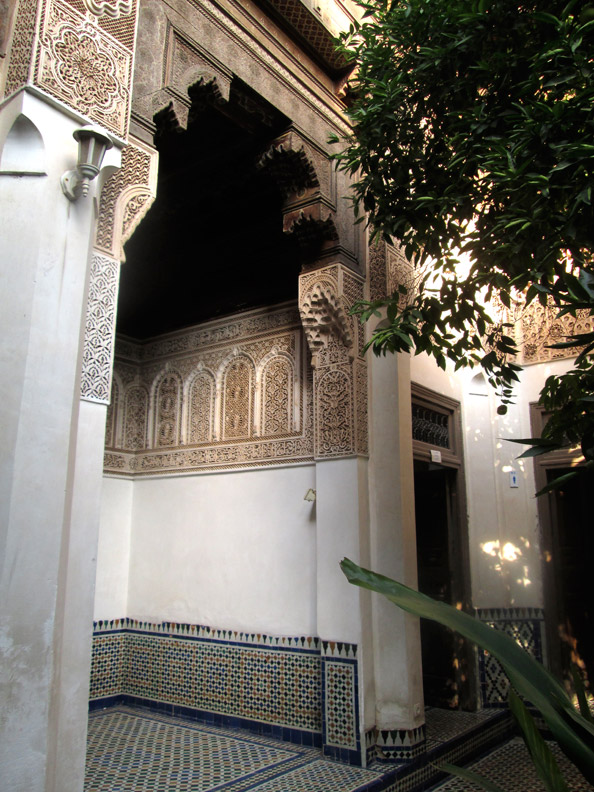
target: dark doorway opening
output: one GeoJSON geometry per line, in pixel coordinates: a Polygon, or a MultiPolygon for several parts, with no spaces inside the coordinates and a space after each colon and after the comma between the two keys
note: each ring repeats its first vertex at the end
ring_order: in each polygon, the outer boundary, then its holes
{"type": "MultiPolygon", "coordinates": [[[[592,585],[590,563],[594,558],[594,522],[592,516],[592,493],[594,489],[594,473],[585,470],[581,475],[568,481],[549,495],[551,519],[549,552],[545,556],[548,561],[545,568],[549,568],[550,599],[554,615],[556,655],[553,659],[559,674],[566,679],[570,678],[572,663],[576,663],[585,673],[590,691],[594,684],[594,589],[592,585]]],[[[561,475],[570,472],[571,468],[555,468],[547,468],[546,474],[549,482],[561,475]]]]}
{"type": "MultiPolygon", "coordinates": [[[[412,418],[418,582],[420,592],[467,611],[470,607],[470,583],[460,408],[459,402],[414,383],[412,387],[412,418]]],[[[477,691],[474,648],[451,631],[427,620],[421,619],[421,634],[424,696],[426,706],[454,709],[475,710],[477,705],[477,691]]]]}
{"type": "MultiPolygon", "coordinates": [[[[437,600],[462,607],[464,603],[463,575],[460,566],[457,503],[457,469],[415,459],[414,465],[416,527],[419,590],[437,600]]],[[[470,708],[469,673],[469,649],[461,638],[450,630],[432,621],[421,619],[421,632],[423,680],[425,705],[446,708],[470,708]]]]}

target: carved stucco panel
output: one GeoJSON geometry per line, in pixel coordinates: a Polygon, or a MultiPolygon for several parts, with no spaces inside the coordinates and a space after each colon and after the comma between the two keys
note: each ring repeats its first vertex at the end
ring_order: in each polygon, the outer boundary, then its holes
{"type": "Polygon", "coordinates": [[[123,245],[130,237],[150,207],[156,195],[156,186],[158,159],[157,153],[135,139],[122,149],[122,164],[120,169],[106,180],[101,193],[95,246],[118,259],[124,260],[123,245]]]}
{"type": "Polygon", "coordinates": [[[82,0],[85,6],[89,12],[98,17],[105,15],[106,16],[114,19],[131,14],[133,7],[133,0],[82,0]]]}
{"type": "Polygon", "coordinates": [[[348,455],[355,453],[352,406],[353,401],[352,382],[352,375],[349,370],[331,369],[319,375],[316,371],[316,408],[315,412],[316,424],[316,457],[334,457],[348,455]]]}
{"type": "Polygon", "coordinates": [[[261,434],[265,436],[289,434],[292,428],[293,402],[293,384],[294,378],[292,366],[287,358],[276,355],[265,366],[262,379],[261,434]]]}
{"type": "Polygon", "coordinates": [[[130,450],[137,450],[145,448],[148,428],[148,407],[149,401],[147,389],[140,385],[133,385],[126,390],[124,397],[124,413],[123,448],[130,450]]]}
{"type": "Polygon", "coordinates": [[[92,257],[83,356],[81,384],[81,398],[107,404],[110,400],[110,394],[113,359],[116,310],[119,279],[119,262],[93,251],[92,257]]]}
{"type": "Polygon", "coordinates": [[[107,33],[90,17],[83,15],[62,0],[48,0],[38,47],[38,57],[34,80],[37,85],[122,138],[127,134],[129,114],[132,62],[132,51],[107,33]]]}
{"type": "Polygon", "coordinates": [[[105,445],[106,448],[110,448],[116,445],[117,409],[119,402],[119,385],[114,377],[112,384],[110,399],[107,409],[106,422],[105,445]]]}
{"type": "Polygon", "coordinates": [[[214,378],[210,372],[200,371],[195,377],[189,390],[188,407],[188,429],[187,436],[189,444],[207,443],[213,439],[214,418],[214,401],[215,387],[214,378]]]}
{"type": "Polygon", "coordinates": [[[521,352],[521,363],[528,364],[571,357],[579,353],[579,349],[551,349],[549,345],[566,341],[569,336],[585,332],[592,332],[594,328],[594,319],[587,310],[577,311],[577,317],[566,315],[559,319],[557,318],[558,308],[551,304],[543,306],[537,301],[533,301],[529,306],[523,308],[520,319],[516,323],[516,336],[521,352]]]}
{"type": "Polygon", "coordinates": [[[179,444],[181,412],[181,379],[176,372],[166,372],[159,382],[155,395],[155,419],[154,442],[155,447],[177,446],[179,444]]]}
{"type": "Polygon", "coordinates": [[[20,2],[13,31],[6,80],[3,95],[8,96],[29,82],[30,73],[34,62],[33,51],[37,29],[38,11],[42,7],[40,3],[30,0],[26,2],[20,2]]]}
{"type": "MultiPolygon", "coordinates": [[[[115,440],[104,458],[106,471],[113,474],[142,475],[257,466],[313,460],[312,377],[305,353],[305,341],[295,309],[280,308],[275,311],[257,312],[211,323],[144,344],[118,340],[116,370],[120,388],[114,391],[113,414],[123,414],[123,431],[115,431],[115,440]],[[235,326],[240,332],[224,332],[228,324],[235,326]],[[147,393],[153,394],[149,407],[147,393]]],[[[109,428],[108,439],[114,437],[114,432],[109,428]]]]}
{"type": "Polygon", "coordinates": [[[350,308],[365,295],[363,280],[341,265],[337,264],[300,276],[300,311],[312,358],[314,373],[315,458],[338,457],[357,453],[366,454],[368,449],[367,430],[367,369],[363,354],[363,335],[354,318],[349,315],[350,308]]]}
{"type": "Polygon", "coordinates": [[[228,364],[225,371],[223,381],[222,426],[222,438],[226,440],[249,438],[253,431],[253,403],[254,369],[252,362],[244,357],[237,357],[228,364]]]}

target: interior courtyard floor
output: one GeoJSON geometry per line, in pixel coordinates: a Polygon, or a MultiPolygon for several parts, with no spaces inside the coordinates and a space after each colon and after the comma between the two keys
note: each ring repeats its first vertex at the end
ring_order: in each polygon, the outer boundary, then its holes
{"type": "MultiPolygon", "coordinates": [[[[536,779],[521,740],[509,737],[509,719],[501,712],[466,713],[427,709],[427,757],[410,764],[397,766],[376,761],[365,769],[338,763],[322,757],[320,750],[279,741],[241,730],[230,730],[127,706],[117,706],[90,713],[85,792],[278,792],[415,792],[428,789],[444,792],[469,792],[475,789],[469,782],[454,779],[438,782],[434,763],[444,761],[461,764],[472,754],[481,756],[471,766],[500,785],[507,792],[539,792],[544,789],[536,779]]],[[[561,763],[572,792],[584,792],[592,789],[569,763],[560,756],[561,763]]]]}

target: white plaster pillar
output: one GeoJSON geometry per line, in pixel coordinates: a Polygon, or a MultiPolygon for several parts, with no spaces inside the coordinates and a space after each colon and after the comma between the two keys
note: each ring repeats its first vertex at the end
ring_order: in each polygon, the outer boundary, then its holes
{"type": "Polygon", "coordinates": [[[316,467],[317,631],[323,643],[322,655],[323,671],[323,737],[325,754],[344,761],[365,764],[365,728],[368,719],[366,713],[370,700],[369,684],[372,677],[370,615],[370,593],[349,583],[338,565],[345,556],[365,567],[369,565],[369,513],[367,475],[368,461],[362,457],[317,460],[316,467]],[[356,644],[356,656],[345,644],[356,644]],[[334,727],[337,723],[344,730],[341,736],[334,727]]]}
{"type": "MultiPolygon", "coordinates": [[[[369,356],[371,388],[370,409],[370,499],[371,569],[416,589],[417,574],[410,382],[410,360],[406,354],[381,357],[369,356]]],[[[418,619],[403,612],[382,596],[373,595],[373,639],[376,704],[376,726],[378,730],[417,729],[424,721],[420,636],[418,619]]]]}
{"type": "Polygon", "coordinates": [[[0,725],[0,788],[16,792],[79,792],[83,789],[86,722],[94,576],[92,568],[95,551],[105,409],[89,405],[79,412],[81,367],[96,182],[91,185],[89,196],[71,204],[61,192],[60,175],[76,164],[77,146],[71,135],[85,120],[48,102],[43,96],[27,89],[0,106],[0,147],[8,137],[13,156],[0,158],[0,215],[2,222],[0,341],[0,432],[0,550],[0,696],[3,716],[0,725]]]}

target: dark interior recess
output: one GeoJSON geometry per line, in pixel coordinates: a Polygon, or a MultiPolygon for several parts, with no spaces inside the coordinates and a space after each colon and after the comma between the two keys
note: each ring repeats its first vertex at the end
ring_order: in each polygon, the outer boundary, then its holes
{"type": "MultiPolygon", "coordinates": [[[[419,591],[439,601],[460,606],[465,604],[462,565],[456,510],[457,469],[415,459],[414,468],[418,579],[419,591]]],[[[438,623],[421,618],[421,640],[424,696],[425,705],[451,709],[473,709],[475,705],[471,682],[472,650],[461,637],[438,623]]]]}
{"type": "MultiPolygon", "coordinates": [[[[594,536],[591,500],[594,483],[594,475],[585,471],[583,474],[566,482],[549,496],[553,500],[552,519],[552,538],[551,557],[555,578],[555,590],[556,622],[560,648],[562,676],[569,679],[571,672],[571,663],[576,663],[584,672],[591,690],[594,685],[594,597],[588,560],[594,558],[594,536]]],[[[571,471],[571,468],[554,468],[546,470],[548,481],[571,471]]]]}
{"type": "Polygon", "coordinates": [[[175,126],[164,116],[157,124],[156,144],[160,154],[157,199],[125,247],[126,261],[121,270],[117,331],[140,340],[234,312],[296,299],[300,258],[297,242],[282,230],[282,196],[273,179],[257,167],[258,160],[273,139],[287,128],[289,120],[239,82],[233,81],[229,102],[224,102],[207,90],[195,92],[186,131],[175,126]]]}

